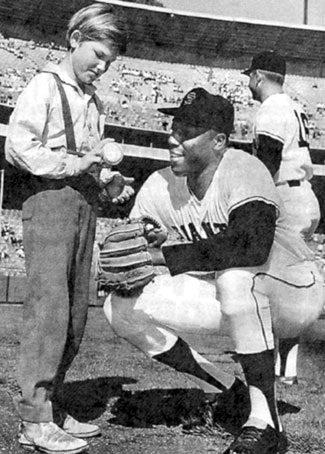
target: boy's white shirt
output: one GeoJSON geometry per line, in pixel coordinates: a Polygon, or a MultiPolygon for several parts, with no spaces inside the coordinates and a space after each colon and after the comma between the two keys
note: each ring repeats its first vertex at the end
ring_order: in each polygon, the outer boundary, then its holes
{"type": "Polygon", "coordinates": [[[80,158],[67,153],[66,146],[66,138],[63,119],[61,98],[54,77],[47,72],[56,72],[62,81],[69,102],[75,135],[77,151],[86,152],[96,146],[103,136],[105,118],[102,106],[94,96],[96,89],[93,85],[87,86],[84,93],[78,86],[60,66],[49,63],[42,72],[36,75],[20,95],[10,119],[5,149],[6,159],[12,164],[35,175],[55,179],[59,179],[71,176],[77,176],[80,172],[80,158]]]}

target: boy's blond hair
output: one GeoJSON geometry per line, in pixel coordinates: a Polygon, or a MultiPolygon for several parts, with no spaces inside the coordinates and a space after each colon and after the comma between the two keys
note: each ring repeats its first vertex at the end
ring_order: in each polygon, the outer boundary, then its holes
{"type": "Polygon", "coordinates": [[[77,29],[81,35],[81,41],[95,41],[110,40],[117,49],[120,55],[121,54],[125,53],[127,45],[127,31],[126,20],[122,15],[117,13],[116,9],[111,5],[103,3],[95,3],[81,9],[73,15],[69,22],[66,37],[68,48],[70,50],[70,38],[72,33],[77,29]]]}

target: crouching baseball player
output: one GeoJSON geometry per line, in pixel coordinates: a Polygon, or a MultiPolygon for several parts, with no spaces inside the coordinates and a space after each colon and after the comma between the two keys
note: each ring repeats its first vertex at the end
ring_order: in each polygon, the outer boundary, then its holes
{"type": "MultiPolygon", "coordinates": [[[[137,196],[130,218],[151,217],[166,229],[167,235],[157,235],[154,246],[163,243],[160,250],[156,247],[151,249],[160,254],[171,273],[153,277],[150,268],[150,253],[145,248],[146,241],[134,238],[135,256],[142,256],[148,271],[143,288],[130,293],[117,286],[117,290],[110,293],[105,302],[104,311],[114,331],[152,358],[191,376],[208,392],[212,391],[227,395],[238,388],[238,381],[217,368],[196,352],[183,338],[188,333],[215,333],[227,324],[247,382],[251,407],[248,419],[233,442],[225,453],[265,454],[286,452],[287,442],[277,413],[275,387],[274,334],[280,337],[295,337],[319,316],[322,304],[322,283],[310,252],[302,239],[287,227],[286,219],[270,173],[258,159],[240,150],[228,148],[228,138],[233,126],[233,106],[221,96],[215,96],[200,88],[195,88],[186,95],[178,108],[160,110],[174,116],[169,144],[171,166],[153,173],[144,184],[137,196]],[[176,242],[167,238],[175,232],[183,239],[176,242]]],[[[103,267],[108,271],[117,272],[117,261],[110,262],[111,248],[104,244],[102,251],[103,267]]],[[[144,237],[152,241],[155,236],[144,230],[144,237]]],[[[123,248],[115,243],[114,248],[121,255],[123,248]]]]}

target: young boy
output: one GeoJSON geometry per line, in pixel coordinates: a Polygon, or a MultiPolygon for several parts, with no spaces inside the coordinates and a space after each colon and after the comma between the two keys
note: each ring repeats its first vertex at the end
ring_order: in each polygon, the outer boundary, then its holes
{"type": "MultiPolygon", "coordinates": [[[[99,189],[98,176],[102,160],[101,153],[96,147],[102,137],[104,122],[104,113],[93,83],[126,48],[126,30],[124,22],[108,4],[94,4],[79,10],[70,21],[67,34],[68,51],[60,65],[49,64],[44,71],[36,75],[21,95],[11,117],[6,144],[6,157],[9,163],[27,172],[32,182],[31,190],[23,204],[23,232],[27,277],[27,294],[24,306],[24,316],[18,376],[21,395],[14,400],[21,422],[18,440],[22,447],[53,453],[79,453],[87,448],[87,443],[83,438],[99,435],[100,429],[92,424],[80,423],[65,412],[60,391],[67,371],[78,351],[86,323],[88,303],[90,270],[95,232],[96,212],[99,189]],[[76,146],[74,150],[68,149],[66,132],[59,86],[53,74],[58,75],[70,107],[76,146]]],[[[132,195],[132,188],[126,185],[116,200],[125,201],[132,195]]]]}

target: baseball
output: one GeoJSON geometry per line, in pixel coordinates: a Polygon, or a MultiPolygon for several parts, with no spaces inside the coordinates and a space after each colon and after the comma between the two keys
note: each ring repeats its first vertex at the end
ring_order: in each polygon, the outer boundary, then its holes
{"type": "Polygon", "coordinates": [[[105,164],[109,166],[113,166],[118,164],[122,161],[123,157],[123,150],[122,146],[111,139],[105,139],[100,142],[99,146],[101,150],[102,154],[102,158],[105,164]]]}

